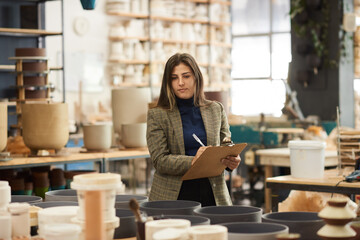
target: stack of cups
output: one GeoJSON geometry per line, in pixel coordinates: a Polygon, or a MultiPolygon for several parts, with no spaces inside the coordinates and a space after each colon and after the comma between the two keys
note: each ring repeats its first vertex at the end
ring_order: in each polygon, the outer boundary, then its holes
{"type": "Polygon", "coordinates": [[[106,239],[112,240],[114,235],[115,228],[119,227],[119,218],[116,217],[115,204],[117,189],[121,188],[121,177],[119,174],[109,173],[95,173],[93,174],[87,174],[74,176],[73,182],[71,184],[71,188],[77,190],[79,209],[77,216],[73,220],[73,222],[78,224],[82,227],[82,232],[80,235],[80,240],[85,239],[85,235],[91,232],[93,235],[100,232],[104,235],[106,239]],[[98,211],[99,215],[96,214],[98,211]]]}
{"type": "Polygon", "coordinates": [[[6,181],[0,181],[0,239],[9,240],[11,240],[11,217],[9,213],[7,211],[8,206],[11,200],[11,190],[8,182],[6,181]]]}

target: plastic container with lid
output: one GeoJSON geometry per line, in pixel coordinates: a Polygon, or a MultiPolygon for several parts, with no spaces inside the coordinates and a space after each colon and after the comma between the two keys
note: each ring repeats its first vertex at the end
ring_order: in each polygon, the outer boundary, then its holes
{"type": "Polygon", "coordinates": [[[78,240],[81,232],[81,227],[76,224],[47,224],[42,231],[41,234],[46,240],[78,240]]]}
{"type": "Polygon", "coordinates": [[[8,207],[8,211],[9,211],[11,215],[12,231],[12,236],[14,237],[21,236],[30,237],[30,216],[29,211],[30,205],[27,203],[10,203],[8,207]]]}
{"type": "MultiPolygon", "coordinates": [[[[105,239],[108,240],[113,240],[114,236],[115,229],[120,226],[120,219],[117,217],[113,218],[115,219],[104,221],[106,234],[105,235],[105,239]]],[[[77,224],[81,227],[81,231],[80,235],[78,239],[81,240],[85,240],[85,221],[82,221],[76,217],[71,220],[73,224],[74,223],[77,224]]]]}
{"type": "Polygon", "coordinates": [[[7,210],[8,205],[11,201],[11,189],[8,182],[6,181],[0,181],[0,211],[3,210],[3,211],[7,210]]]}
{"type": "Polygon", "coordinates": [[[299,178],[322,178],[324,174],[325,151],[326,143],[321,141],[301,140],[297,140],[295,141],[289,141],[288,146],[290,150],[290,162],[291,176],[299,178]]]}
{"type": "Polygon", "coordinates": [[[12,231],[11,216],[9,213],[4,211],[0,211],[0,239],[9,240],[11,240],[12,235],[12,231]]]}

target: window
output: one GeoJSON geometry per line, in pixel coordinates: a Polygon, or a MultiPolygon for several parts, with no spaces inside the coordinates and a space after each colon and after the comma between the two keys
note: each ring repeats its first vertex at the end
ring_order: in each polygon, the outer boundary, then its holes
{"type": "Polygon", "coordinates": [[[237,0],[232,2],[232,11],[233,21],[232,30],[233,36],[232,59],[232,87],[231,91],[232,101],[232,113],[240,115],[256,115],[263,113],[268,115],[279,116],[284,105],[286,97],[286,91],[285,86],[282,80],[287,78],[288,70],[288,65],[291,60],[291,48],[290,19],[288,14],[290,9],[290,1],[286,0],[237,0]]]}

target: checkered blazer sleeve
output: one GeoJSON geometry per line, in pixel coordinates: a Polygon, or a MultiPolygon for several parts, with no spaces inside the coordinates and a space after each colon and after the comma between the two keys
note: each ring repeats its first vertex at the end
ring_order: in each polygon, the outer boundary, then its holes
{"type": "MultiPolygon", "coordinates": [[[[180,176],[184,175],[187,170],[191,167],[191,162],[194,156],[189,156],[181,155],[179,150],[177,148],[178,145],[175,138],[172,136],[174,132],[173,127],[169,118],[166,110],[159,108],[153,108],[148,110],[147,119],[147,143],[150,154],[154,167],[158,173],[165,175],[169,175],[180,176]]],[[[179,123],[181,127],[181,120],[179,123]]]]}

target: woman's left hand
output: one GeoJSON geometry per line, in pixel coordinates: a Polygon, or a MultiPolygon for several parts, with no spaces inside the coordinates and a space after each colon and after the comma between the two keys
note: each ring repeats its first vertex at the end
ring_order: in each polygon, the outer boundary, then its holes
{"type": "Polygon", "coordinates": [[[222,159],[221,160],[222,163],[227,167],[232,170],[236,169],[239,165],[241,161],[241,159],[239,155],[237,156],[227,156],[226,158],[222,159]]]}

